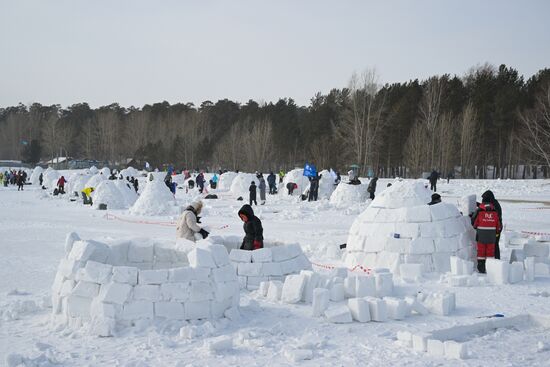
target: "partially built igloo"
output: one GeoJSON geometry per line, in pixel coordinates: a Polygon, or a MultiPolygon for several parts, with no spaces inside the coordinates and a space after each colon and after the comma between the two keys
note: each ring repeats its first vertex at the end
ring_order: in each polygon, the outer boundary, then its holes
{"type": "Polygon", "coordinates": [[[191,243],[185,240],[177,243],[163,242],[142,238],[105,243],[89,240],[82,240],[73,232],[67,236],[64,256],[59,265],[52,289],[53,324],[76,328],[87,326],[92,334],[103,336],[113,336],[117,329],[155,320],[193,320],[222,318],[226,310],[239,305],[239,285],[235,271],[224,246],[206,243],[191,243]]]}
{"type": "Polygon", "coordinates": [[[369,268],[382,267],[391,269],[395,273],[399,273],[399,265],[405,263],[423,264],[423,272],[450,272],[450,256],[457,256],[464,259],[472,260],[474,245],[474,231],[470,224],[470,218],[462,216],[454,204],[440,203],[433,205],[427,205],[431,200],[431,192],[420,182],[397,181],[374,199],[371,204],[353,223],[349,233],[344,260],[349,267],[359,265],[369,268]]]}

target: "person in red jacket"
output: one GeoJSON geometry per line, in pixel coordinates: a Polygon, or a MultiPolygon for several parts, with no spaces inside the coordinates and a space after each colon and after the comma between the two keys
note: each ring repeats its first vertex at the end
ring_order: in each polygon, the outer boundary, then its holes
{"type": "Polygon", "coordinates": [[[478,208],[472,217],[472,225],[476,230],[477,252],[478,265],[477,266],[479,273],[486,273],[486,258],[495,258],[495,251],[497,240],[497,233],[501,233],[501,222],[497,211],[493,203],[487,201],[479,205],[478,208]]]}
{"type": "Polygon", "coordinates": [[[58,180],[57,184],[58,188],[58,192],[61,194],[65,194],[64,187],[65,183],[67,182],[63,175],[58,180]]]}

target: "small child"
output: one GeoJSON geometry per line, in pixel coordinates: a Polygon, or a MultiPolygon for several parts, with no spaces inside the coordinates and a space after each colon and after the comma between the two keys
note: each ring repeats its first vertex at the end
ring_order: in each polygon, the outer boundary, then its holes
{"type": "Polygon", "coordinates": [[[255,206],[257,206],[256,193],[256,185],[254,181],[252,181],[250,186],[249,189],[250,194],[249,197],[249,205],[252,205],[253,201],[255,206]]]}
{"type": "Polygon", "coordinates": [[[495,258],[495,252],[497,235],[501,230],[500,220],[497,212],[493,204],[489,202],[485,202],[480,204],[477,210],[472,217],[472,226],[476,229],[477,253],[478,264],[477,268],[479,273],[486,273],[486,258],[495,258]]]}

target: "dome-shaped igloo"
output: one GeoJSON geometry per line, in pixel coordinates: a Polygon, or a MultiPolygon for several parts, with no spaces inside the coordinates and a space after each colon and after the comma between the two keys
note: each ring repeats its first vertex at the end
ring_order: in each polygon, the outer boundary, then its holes
{"type": "Polygon", "coordinates": [[[208,243],[162,242],[145,238],[122,240],[106,243],[89,240],[81,240],[74,232],[67,236],[64,256],[59,265],[52,289],[52,310],[54,323],[68,326],[72,328],[88,325],[90,333],[102,336],[113,336],[117,329],[155,320],[190,320],[220,318],[230,307],[239,307],[239,283],[225,247],[208,243]]]}
{"type": "Polygon", "coordinates": [[[392,272],[398,273],[400,263],[422,263],[424,272],[445,272],[450,270],[450,255],[470,260],[473,254],[473,230],[467,217],[462,216],[454,205],[446,203],[427,205],[431,200],[431,191],[424,187],[424,183],[399,181],[377,196],[366,210],[356,218],[350,229],[345,256],[345,263],[350,266],[361,265],[369,268],[380,267],[390,268],[392,272]]]}
{"type": "Polygon", "coordinates": [[[367,192],[368,184],[350,185],[350,184],[341,182],[332,193],[330,197],[330,203],[335,206],[341,208],[360,203],[365,203],[369,197],[369,193],[367,192]]]}
{"type": "Polygon", "coordinates": [[[309,183],[308,177],[303,176],[304,170],[296,168],[286,173],[283,179],[283,190],[286,194],[286,185],[290,182],[295,183],[298,187],[293,191],[298,195],[303,192],[309,183]]]}
{"type": "Polygon", "coordinates": [[[226,172],[219,176],[218,190],[230,190],[233,181],[238,174],[235,172],[226,172]]]}
{"type": "Polygon", "coordinates": [[[39,185],[39,178],[42,173],[43,176],[44,170],[42,167],[38,166],[36,166],[33,170],[31,175],[30,178],[30,183],[33,185],[39,185]]]}
{"type": "Polygon", "coordinates": [[[154,216],[161,215],[173,215],[180,214],[180,210],[174,197],[164,182],[158,177],[156,175],[152,181],[147,181],[146,185],[138,199],[135,202],[130,209],[130,213],[134,215],[154,216]]]}
{"type": "Polygon", "coordinates": [[[249,188],[253,180],[258,187],[259,181],[255,174],[245,173],[241,173],[243,172],[237,174],[232,181],[230,191],[233,195],[237,196],[241,196],[246,199],[248,198],[249,194],[249,188]]]}

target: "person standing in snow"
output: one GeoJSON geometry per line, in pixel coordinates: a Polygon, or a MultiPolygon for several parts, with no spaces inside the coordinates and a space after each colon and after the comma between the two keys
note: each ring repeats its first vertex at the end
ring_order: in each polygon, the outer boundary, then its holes
{"type": "Polygon", "coordinates": [[[17,175],[16,180],[18,188],[18,191],[23,191],[23,187],[25,183],[25,178],[21,171],[19,171],[17,175]]]}
{"type": "Polygon", "coordinates": [[[203,172],[201,171],[197,176],[195,180],[197,185],[199,188],[199,193],[203,194],[204,188],[205,180],[203,172]]]}
{"type": "Polygon", "coordinates": [[[375,199],[375,195],[378,178],[377,176],[373,177],[369,183],[367,190],[367,193],[368,191],[370,195],[370,199],[373,200],[375,199]]]}
{"type": "Polygon", "coordinates": [[[485,198],[471,218],[474,229],[476,229],[477,255],[478,262],[477,267],[479,273],[486,273],[486,258],[495,258],[496,254],[497,240],[497,234],[502,230],[501,223],[498,213],[494,205],[490,202],[489,198],[485,198]]]}
{"type": "Polygon", "coordinates": [[[429,179],[430,185],[431,186],[430,189],[431,190],[435,192],[437,191],[436,189],[437,181],[439,177],[439,173],[434,169],[431,173],[428,179],[429,179]]]}
{"type": "Polygon", "coordinates": [[[283,183],[283,180],[285,176],[285,172],[282,170],[280,170],[279,175],[279,183],[283,183]]]}
{"type": "Polygon", "coordinates": [[[486,190],[482,195],[482,202],[487,202],[492,203],[498,215],[500,227],[500,230],[496,232],[495,255],[495,259],[500,259],[500,250],[499,245],[500,235],[503,227],[502,212],[502,208],[500,204],[496,198],[495,199],[494,193],[490,190],[486,190]]]}
{"type": "Polygon", "coordinates": [[[249,205],[252,205],[253,201],[255,206],[257,206],[256,195],[256,191],[257,187],[254,181],[252,181],[250,186],[249,189],[249,205]]]}
{"type": "Polygon", "coordinates": [[[316,176],[310,177],[309,176],[310,185],[308,197],[308,201],[317,201],[318,196],[318,192],[320,176],[316,174],[316,176]]]}
{"type": "Polygon", "coordinates": [[[216,175],[216,172],[210,181],[210,185],[212,189],[216,189],[217,188],[217,184],[219,180],[219,178],[217,174],[216,175]]]}
{"type": "Polygon", "coordinates": [[[260,191],[260,195],[261,205],[265,205],[266,197],[266,183],[262,173],[258,173],[257,177],[259,181],[259,185],[258,187],[260,191]]]}
{"type": "Polygon", "coordinates": [[[195,236],[196,232],[202,235],[203,239],[207,237],[209,233],[197,224],[200,223],[200,219],[199,215],[201,212],[203,205],[201,201],[193,202],[193,203],[187,207],[177,222],[176,235],[177,238],[184,238],[191,241],[196,242],[195,236]]]}
{"type": "Polygon", "coordinates": [[[39,178],[39,185],[42,186],[43,184],[43,173],[40,173],[39,178]]]}
{"type": "Polygon", "coordinates": [[[255,216],[252,207],[246,204],[239,210],[238,214],[240,218],[244,223],[243,227],[245,234],[242,244],[240,249],[249,251],[258,249],[263,248],[263,228],[260,219],[255,216]]]}
{"type": "Polygon", "coordinates": [[[57,184],[58,188],[58,192],[61,194],[65,194],[64,186],[67,181],[66,180],[64,177],[65,176],[61,176],[58,181],[57,184]]]}
{"type": "Polygon", "coordinates": [[[267,178],[267,182],[269,186],[269,194],[272,195],[276,194],[277,190],[276,185],[276,177],[272,170],[267,178]]]}
{"type": "Polygon", "coordinates": [[[135,179],[132,175],[131,182],[134,188],[136,193],[138,192],[139,185],[138,180],[136,177],[135,179]]]}

